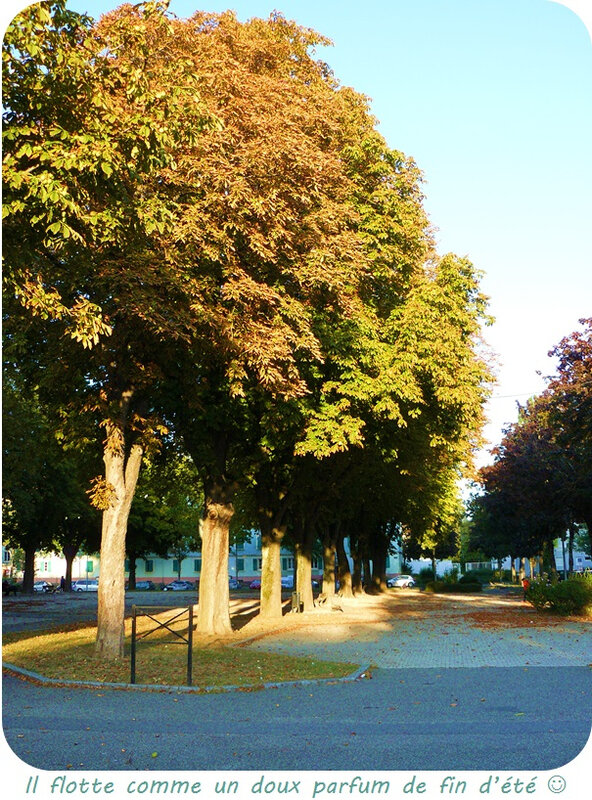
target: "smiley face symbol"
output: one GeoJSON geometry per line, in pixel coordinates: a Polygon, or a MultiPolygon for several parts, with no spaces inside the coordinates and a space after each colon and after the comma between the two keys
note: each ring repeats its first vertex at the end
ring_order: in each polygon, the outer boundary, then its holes
{"type": "Polygon", "coordinates": [[[566,787],[566,782],[564,778],[559,775],[553,775],[548,781],[548,787],[551,792],[556,793],[560,793],[564,791],[566,787]]]}

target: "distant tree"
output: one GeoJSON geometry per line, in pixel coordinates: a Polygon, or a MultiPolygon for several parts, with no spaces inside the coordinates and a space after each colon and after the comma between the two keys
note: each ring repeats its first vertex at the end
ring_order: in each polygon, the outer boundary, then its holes
{"type": "Polygon", "coordinates": [[[23,548],[24,554],[24,592],[33,592],[35,555],[38,550],[64,550],[70,574],[72,560],[79,548],[86,542],[90,548],[97,545],[98,520],[96,512],[91,508],[85,491],[89,485],[89,460],[83,453],[67,449],[60,438],[57,423],[42,405],[34,393],[24,392],[17,381],[5,371],[2,396],[3,448],[2,466],[4,498],[8,506],[3,518],[3,536],[7,546],[23,548]]]}

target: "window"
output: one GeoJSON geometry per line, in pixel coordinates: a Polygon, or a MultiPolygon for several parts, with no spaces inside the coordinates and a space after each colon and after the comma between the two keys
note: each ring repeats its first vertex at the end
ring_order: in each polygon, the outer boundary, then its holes
{"type": "Polygon", "coordinates": [[[201,572],[201,558],[195,558],[193,564],[193,570],[196,574],[201,572]]]}
{"type": "Polygon", "coordinates": [[[87,560],[86,567],[86,572],[88,573],[92,573],[94,570],[94,565],[92,560],[87,560]]]}
{"type": "Polygon", "coordinates": [[[43,563],[42,561],[41,571],[46,573],[51,571],[51,561],[44,561],[43,563]]]}
{"type": "Polygon", "coordinates": [[[282,560],[282,571],[286,571],[295,569],[294,568],[294,558],[292,557],[283,557],[282,560]]]}
{"type": "Polygon", "coordinates": [[[257,571],[262,569],[262,558],[253,558],[253,570],[257,571]]]}
{"type": "Polygon", "coordinates": [[[148,573],[152,573],[154,570],[154,563],[152,559],[145,559],[145,572],[148,573]]]}
{"type": "Polygon", "coordinates": [[[311,565],[313,569],[323,569],[323,560],[320,556],[316,556],[312,555],[311,565]]]}
{"type": "Polygon", "coordinates": [[[243,558],[237,558],[236,561],[236,566],[237,572],[241,572],[244,571],[244,563],[245,559],[243,558]]]}

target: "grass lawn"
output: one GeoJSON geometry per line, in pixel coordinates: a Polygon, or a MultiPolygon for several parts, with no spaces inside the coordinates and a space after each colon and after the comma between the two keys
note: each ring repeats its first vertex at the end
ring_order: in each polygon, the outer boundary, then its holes
{"type": "MultiPolygon", "coordinates": [[[[125,657],[116,663],[101,663],[94,658],[95,626],[72,626],[46,632],[24,632],[5,635],[3,642],[3,660],[46,677],[60,680],[111,682],[130,682],[130,669],[131,625],[126,621],[125,657]]],[[[193,687],[214,687],[227,685],[256,686],[269,682],[342,677],[352,673],[358,665],[309,659],[216,644],[207,645],[196,643],[193,648],[193,687]]],[[[136,658],[136,684],[183,685],[187,683],[187,645],[165,630],[151,633],[150,637],[137,643],[136,658]]],[[[138,620],[138,634],[155,626],[147,620],[138,620]]]]}

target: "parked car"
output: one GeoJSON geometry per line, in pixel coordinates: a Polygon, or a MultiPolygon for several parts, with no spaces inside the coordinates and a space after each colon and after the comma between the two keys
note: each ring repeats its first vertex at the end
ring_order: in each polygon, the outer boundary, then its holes
{"type": "Polygon", "coordinates": [[[294,579],[293,575],[289,576],[286,576],[281,578],[281,584],[282,588],[287,589],[294,589],[294,579]]]}
{"type": "Polygon", "coordinates": [[[193,590],[195,587],[191,582],[182,580],[176,580],[171,583],[164,586],[163,591],[184,591],[193,590]]]}
{"type": "Polygon", "coordinates": [[[46,581],[35,581],[33,588],[34,592],[51,592],[54,588],[52,584],[46,581]]]}
{"type": "Polygon", "coordinates": [[[72,590],[78,592],[88,591],[93,592],[98,592],[98,579],[83,579],[72,582],[72,590]]]}
{"type": "Polygon", "coordinates": [[[243,585],[241,581],[235,578],[231,577],[229,577],[229,589],[232,590],[240,589],[243,585]]]}
{"type": "Polygon", "coordinates": [[[156,590],[157,588],[156,584],[150,580],[140,580],[135,582],[135,589],[139,591],[149,591],[156,590]]]}
{"type": "Polygon", "coordinates": [[[410,588],[415,586],[415,582],[412,576],[408,575],[397,575],[387,580],[387,586],[391,588],[410,588]]]}
{"type": "Polygon", "coordinates": [[[257,589],[261,588],[261,580],[259,579],[255,579],[249,584],[249,588],[253,589],[257,589]]]}

